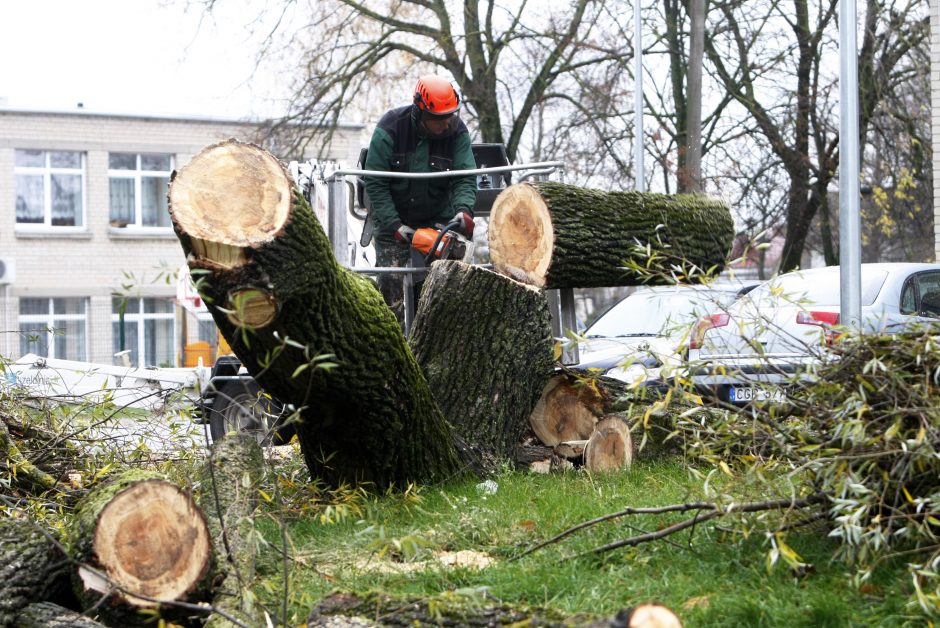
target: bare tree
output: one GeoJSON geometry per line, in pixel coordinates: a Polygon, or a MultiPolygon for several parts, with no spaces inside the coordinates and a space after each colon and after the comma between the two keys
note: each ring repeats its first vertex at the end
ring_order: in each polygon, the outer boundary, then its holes
{"type": "Polygon", "coordinates": [[[727,109],[734,99],[713,81],[705,89],[702,73],[704,58],[695,32],[704,37],[704,21],[708,7],[706,0],[694,0],[695,24],[687,10],[688,0],[663,0],[658,11],[649,13],[646,22],[655,37],[647,58],[666,57],[669,73],[659,73],[657,66],[648,71],[647,80],[654,88],[647,91],[647,109],[659,125],[648,140],[647,151],[652,153],[662,170],[663,184],[666,191],[672,190],[674,177],[677,192],[717,190],[719,179],[726,175],[724,164],[730,160],[724,149],[750,133],[752,125],[743,111],[729,115],[727,109]],[[702,161],[711,152],[712,166],[703,171],[702,161]],[[709,112],[703,116],[703,110],[706,106],[709,112]],[[712,184],[706,187],[706,179],[712,184]]]}
{"type": "Polygon", "coordinates": [[[687,108],[686,115],[687,143],[685,148],[686,158],[685,168],[680,168],[678,178],[681,190],[696,192],[702,191],[702,154],[701,131],[702,109],[702,70],[704,51],[705,0],[689,0],[690,29],[687,86],[687,108]]]}
{"type": "MultiPolygon", "coordinates": [[[[829,203],[829,187],[838,172],[838,136],[834,113],[836,77],[828,59],[835,59],[838,53],[832,37],[838,0],[777,0],[769,5],[735,0],[715,0],[718,17],[706,34],[706,51],[716,77],[752,118],[780,162],[788,180],[787,230],[780,270],[797,268],[814,218],[819,214],[824,255],[828,264],[839,263],[832,231],[829,203]]],[[[869,131],[873,113],[884,99],[908,79],[911,50],[925,43],[928,20],[926,9],[914,0],[867,0],[865,11],[865,32],[859,56],[860,80],[860,133],[863,138],[869,131]]]]}
{"type": "MultiPolygon", "coordinates": [[[[632,53],[621,0],[574,0],[547,5],[526,0],[510,3],[482,0],[300,0],[298,4],[311,4],[307,13],[292,8],[292,20],[283,20],[278,31],[271,34],[266,55],[290,49],[298,71],[287,116],[272,123],[272,133],[301,128],[320,130],[315,137],[294,137],[295,142],[326,141],[339,121],[357,113],[369,121],[385,108],[402,102],[401,86],[410,84],[423,71],[452,76],[463,94],[466,116],[483,141],[505,143],[510,160],[534,154],[540,157],[566,157],[569,148],[594,154],[583,166],[596,172],[596,162],[606,162],[619,179],[630,170],[628,138],[633,114],[621,106],[632,84],[628,63],[632,53]],[[399,91],[392,97],[388,85],[397,84],[399,91]],[[310,16],[298,27],[297,14],[310,16]]],[[[210,11],[215,0],[205,0],[210,11]]]]}

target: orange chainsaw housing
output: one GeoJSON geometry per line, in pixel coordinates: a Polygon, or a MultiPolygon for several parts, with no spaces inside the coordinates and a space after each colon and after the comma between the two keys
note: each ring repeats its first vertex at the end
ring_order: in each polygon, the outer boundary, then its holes
{"type": "MultiPolygon", "coordinates": [[[[441,232],[437,229],[431,228],[420,228],[416,230],[411,242],[412,247],[426,256],[430,253],[435,241],[441,232]]],[[[455,237],[448,233],[441,238],[434,255],[435,258],[440,258],[442,254],[446,251],[451,243],[451,239],[455,237]]]]}

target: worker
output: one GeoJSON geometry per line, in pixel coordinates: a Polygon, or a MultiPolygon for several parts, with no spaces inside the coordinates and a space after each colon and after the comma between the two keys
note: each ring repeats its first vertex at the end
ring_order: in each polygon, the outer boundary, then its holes
{"type": "MultiPolygon", "coordinates": [[[[412,104],[389,110],[380,119],[370,141],[365,166],[367,170],[413,173],[474,169],[475,165],[468,129],[459,116],[460,97],[450,81],[440,76],[428,75],[419,78],[414,91],[412,104]]],[[[440,226],[457,220],[457,231],[471,239],[474,226],[472,209],[475,203],[476,177],[470,175],[438,178],[409,179],[365,176],[364,182],[371,204],[377,235],[375,239],[376,265],[380,267],[403,267],[409,265],[411,239],[417,228],[440,226]]],[[[404,317],[402,277],[398,275],[379,275],[379,287],[385,300],[402,323],[404,317]]]]}

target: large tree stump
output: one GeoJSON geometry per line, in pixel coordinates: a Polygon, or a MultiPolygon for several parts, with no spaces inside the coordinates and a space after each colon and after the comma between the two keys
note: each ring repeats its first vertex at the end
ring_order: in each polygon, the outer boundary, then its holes
{"type": "Polygon", "coordinates": [[[463,467],[454,441],[395,319],[372,282],[341,267],[332,255],[330,244],[308,204],[295,189],[288,173],[273,156],[256,146],[231,140],[205,148],[172,177],[169,194],[171,216],[198,288],[221,332],[248,370],[271,395],[300,409],[299,441],[310,473],[332,486],[349,483],[372,482],[380,488],[416,481],[429,482],[451,477],[463,467]],[[317,356],[330,356],[335,368],[320,368],[317,356]]]}
{"type": "Polygon", "coordinates": [[[36,524],[25,519],[0,518],[0,626],[20,625],[14,620],[20,610],[32,603],[69,598],[71,562],[52,537],[38,528],[36,524]]]}
{"type": "Polygon", "coordinates": [[[729,208],[721,201],[703,196],[624,192],[606,192],[553,182],[514,184],[500,193],[493,205],[488,233],[491,260],[498,271],[535,286],[550,288],[579,288],[634,285],[693,279],[680,276],[671,279],[677,264],[693,265],[702,271],[720,271],[731,248],[734,228],[729,208]],[[642,274],[625,267],[633,260],[646,269],[642,274]],[[649,246],[649,253],[637,249],[649,246]]]}
{"type": "Polygon", "coordinates": [[[486,459],[502,462],[512,460],[515,449],[527,428],[527,421],[552,370],[552,335],[547,300],[541,291],[481,268],[454,261],[435,262],[425,283],[415,318],[410,342],[417,360],[423,369],[434,398],[459,435],[479,449],[486,459]]]}
{"type": "Polygon", "coordinates": [[[137,612],[143,609],[158,609],[163,614],[174,616],[173,602],[200,602],[208,597],[212,548],[206,519],[190,495],[155,472],[132,469],[93,489],[79,503],[74,521],[69,531],[71,556],[80,564],[75,581],[76,594],[86,607],[97,605],[103,597],[107,598],[97,609],[108,625],[137,625],[153,621],[153,616],[137,612]]]}

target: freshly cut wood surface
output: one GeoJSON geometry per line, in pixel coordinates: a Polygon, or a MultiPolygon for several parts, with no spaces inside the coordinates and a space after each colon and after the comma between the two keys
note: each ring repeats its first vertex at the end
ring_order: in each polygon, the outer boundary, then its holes
{"type": "Polygon", "coordinates": [[[594,432],[584,448],[584,466],[592,472],[603,472],[624,470],[630,468],[633,459],[632,442],[628,426],[625,421],[616,415],[609,415],[598,422],[594,432]]]}
{"type": "Polygon", "coordinates": [[[694,280],[681,274],[675,278],[676,266],[696,267],[702,271],[720,271],[731,248],[734,226],[728,206],[719,200],[699,195],[670,195],[634,192],[607,192],[553,182],[513,184],[498,195],[493,204],[488,232],[490,256],[497,271],[535,286],[550,288],[577,288],[636,285],[694,280]],[[641,274],[627,266],[631,259],[647,270],[641,274]]]}
{"type": "Polygon", "coordinates": [[[249,145],[232,140],[205,148],[198,157],[175,173],[169,195],[174,217],[179,223],[184,224],[190,237],[224,245],[239,247],[254,246],[268,241],[283,228],[290,215],[293,193],[293,188],[290,178],[286,176],[282,165],[268,151],[247,149],[249,145]]]}
{"type": "MultiPolygon", "coordinates": [[[[139,614],[137,610],[159,606],[156,601],[204,601],[211,575],[211,548],[206,519],[189,494],[157,473],[133,469],[122,473],[111,480],[92,489],[77,506],[77,513],[69,532],[73,558],[80,564],[75,584],[77,597],[87,606],[99,604],[103,595],[109,599],[98,607],[106,624],[136,625],[152,621],[152,615],[139,614]]],[[[161,607],[161,613],[174,611],[172,607],[161,607]]]]}

